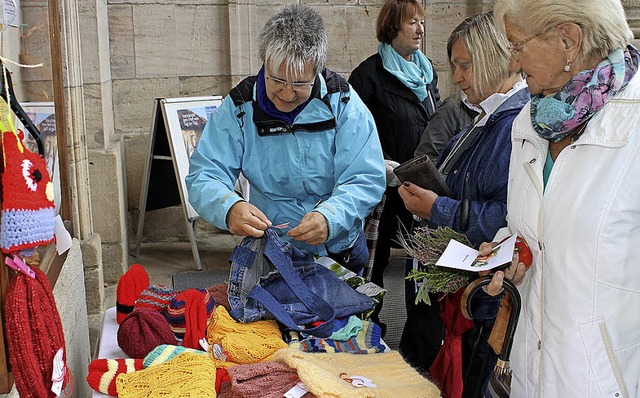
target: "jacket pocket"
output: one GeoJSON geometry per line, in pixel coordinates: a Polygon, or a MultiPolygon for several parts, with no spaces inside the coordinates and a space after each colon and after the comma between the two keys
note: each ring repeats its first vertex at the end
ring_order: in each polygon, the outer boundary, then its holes
{"type": "MultiPolygon", "coordinates": [[[[621,372],[612,346],[610,337],[606,327],[606,323],[602,319],[579,326],[581,337],[586,353],[591,375],[595,381],[599,394],[598,396],[618,398],[623,397],[629,397],[624,385],[621,372]]],[[[591,391],[591,395],[597,391],[591,391]]]]}

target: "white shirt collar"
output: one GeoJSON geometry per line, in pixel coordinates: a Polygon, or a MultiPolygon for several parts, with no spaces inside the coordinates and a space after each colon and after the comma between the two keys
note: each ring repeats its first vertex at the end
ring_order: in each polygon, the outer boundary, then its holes
{"type": "Polygon", "coordinates": [[[527,87],[526,80],[516,82],[513,86],[507,93],[495,93],[491,95],[479,104],[479,105],[485,113],[484,117],[480,120],[476,122],[476,126],[484,126],[493,112],[503,103],[514,94],[523,88],[527,87]]]}

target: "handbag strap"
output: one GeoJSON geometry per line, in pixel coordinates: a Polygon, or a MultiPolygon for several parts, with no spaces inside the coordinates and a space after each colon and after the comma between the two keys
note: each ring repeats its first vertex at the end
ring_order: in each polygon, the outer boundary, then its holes
{"type": "Polygon", "coordinates": [[[249,293],[248,297],[257,300],[269,310],[275,318],[290,329],[320,337],[329,337],[333,332],[333,325],[335,318],[335,309],[322,298],[314,293],[301,278],[295,270],[290,256],[285,255],[276,243],[279,239],[273,230],[266,230],[264,254],[279,272],[283,279],[301,303],[321,319],[326,320],[321,324],[315,327],[304,329],[297,325],[288,313],[272,294],[257,283],[249,293]]]}

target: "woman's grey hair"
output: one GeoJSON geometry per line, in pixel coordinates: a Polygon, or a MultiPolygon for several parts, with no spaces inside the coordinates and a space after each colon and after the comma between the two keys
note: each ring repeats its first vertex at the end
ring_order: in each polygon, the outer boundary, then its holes
{"type": "Polygon", "coordinates": [[[471,54],[471,62],[474,81],[474,91],[482,98],[486,98],[497,90],[504,80],[511,75],[510,64],[511,54],[508,48],[508,42],[505,35],[497,29],[494,23],[492,12],[485,12],[467,18],[452,31],[447,43],[447,50],[450,61],[454,43],[461,39],[471,54]]]}
{"type": "Polygon", "coordinates": [[[581,28],[583,33],[582,50],[578,57],[583,61],[594,60],[602,60],[613,50],[625,47],[633,38],[633,34],[627,23],[624,8],[619,0],[497,0],[494,8],[497,26],[503,31],[506,19],[517,29],[530,34],[534,34],[559,25],[563,23],[572,22],[578,24],[581,28]]]}
{"type": "Polygon", "coordinates": [[[325,67],[327,54],[327,36],[322,18],[316,11],[302,4],[290,4],[279,8],[276,12],[266,23],[259,37],[259,52],[261,60],[272,72],[277,71],[282,64],[286,65],[287,78],[303,74],[306,64],[311,63],[314,69],[314,73],[318,73],[325,67]]]}

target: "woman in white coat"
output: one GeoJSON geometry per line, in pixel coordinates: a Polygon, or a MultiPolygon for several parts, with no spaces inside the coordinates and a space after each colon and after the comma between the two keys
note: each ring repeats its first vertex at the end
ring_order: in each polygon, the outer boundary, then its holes
{"type": "MultiPolygon", "coordinates": [[[[493,240],[498,241],[508,234],[517,233],[527,241],[533,252],[534,264],[527,272],[517,260],[508,270],[495,273],[489,292],[497,293],[504,276],[519,284],[523,305],[511,355],[513,373],[511,397],[640,397],[640,76],[637,72],[640,53],[629,44],[632,37],[620,0],[496,0],[495,21],[505,29],[513,56],[525,75],[533,98],[514,121],[507,205],[507,226],[493,240]]],[[[481,251],[489,253],[491,244],[484,243],[481,251]]]]}

